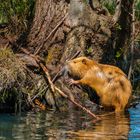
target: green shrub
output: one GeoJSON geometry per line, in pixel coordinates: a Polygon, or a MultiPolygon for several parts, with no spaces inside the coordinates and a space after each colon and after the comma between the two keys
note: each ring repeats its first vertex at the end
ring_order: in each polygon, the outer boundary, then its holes
{"type": "Polygon", "coordinates": [[[136,0],[135,7],[135,11],[136,19],[139,20],[140,20],[140,0],[136,0]]]}
{"type": "Polygon", "coordinates": [[[109,13],[113,15],[114,14],[116,5],[115,0],[101,0],[101,2],[103,5],[104,6],[108,9],[109,13]]]}
{"type": "MultiPolygon", "coordinates": [[[[111,15],[112,14],[113,15],[115,11],[116,5],[115,0],[101,0],[101,2],[103,5],[104,6],[107,8],[111,15]]],[[[136,0],[135,3],[135,15],[137,20],[140,20],[140,0],[136,0]]]]}
{"type": "Polygon", "coordinates": [[[28,19],[32,17],[30,16],[33,16],[34,1],[36,0],[1,0],[0,5],[0,24],[3,24],[8,23],[6,24],[11,25],[11,31],[17,34],[18,32],[22,31],[27,28],[28,19]]]}

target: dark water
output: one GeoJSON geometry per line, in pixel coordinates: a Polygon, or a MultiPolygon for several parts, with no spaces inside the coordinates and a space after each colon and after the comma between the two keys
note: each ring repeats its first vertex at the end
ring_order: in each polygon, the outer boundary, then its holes
{"type": "Polygon", "coordinates": [[[69,112],[57,113],[51,112],[47,113],[39,112],[36,113],[32,112],[18,116],[7,114],[0,114],[0,140],[128,140],[126,139],[133,140],[140,140],[140,104],[139,104],[135,107],[137,108],[132,108],[130,109],[128,114],[119,116],[117,118],[115,115],[111,115],[101,118],[103,119],[99,122],[93,123],[93,121],[89,116],[84,113],[80,111],[74,110],[69,110],[69,112]]]}

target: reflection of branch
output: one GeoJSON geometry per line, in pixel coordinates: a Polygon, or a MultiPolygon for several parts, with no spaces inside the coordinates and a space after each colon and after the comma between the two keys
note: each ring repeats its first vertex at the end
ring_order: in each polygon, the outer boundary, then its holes
{"type": "Polygon", "coordinates": [[[100,118],[94,114],[89,110],[84,107],[75,101],[70,98],[63,92],[58,88],[55,86],[51,80],[50,76],[47,69],[39,60],[36,56],[31,54],[25,49],[21,48],[22,51],[27,54],[31,56],[35,59],[42,69],[46,75],[47,77],[47,79],[49,83],[49,85],[53,93],[54,96],[55,92],[54,94],[55,90],[63,97],[67,99],[72,102],[72,103],[86,112],[92,117],[98,119],[96,120],[100,120],[100,118]]]}

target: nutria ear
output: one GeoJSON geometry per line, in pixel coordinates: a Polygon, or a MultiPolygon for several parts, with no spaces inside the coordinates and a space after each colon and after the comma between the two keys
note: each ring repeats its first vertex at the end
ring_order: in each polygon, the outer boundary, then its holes
{"type": "Polygon", "coordinates": [[[86,62],[86,59],[83,59],[82,62],[84,64],[86,64],[87,60],[86,62]]]}

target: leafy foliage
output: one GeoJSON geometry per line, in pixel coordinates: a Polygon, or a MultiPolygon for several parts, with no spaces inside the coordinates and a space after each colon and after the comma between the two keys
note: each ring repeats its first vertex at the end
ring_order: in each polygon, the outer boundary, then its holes
{"type": "Polygon", "coordinates": [[[0,5],[0,24],[4,24],[6,23],[12,27],[11,30],[12,31],[15,33],[17,33],[21,31],[22,31],[27,28],[27,25],[28,21],[27,23],[28,18],[29,18],[34,15],[33,14],[34,0],[1,0],[0,5]]]}
{"type": "Polygon", "coordinates": [[[116,52],[116,53],[115,57],[118,58],[122,56],[120,55],[122,55],[124,50],[121,48],[116,52]]]}
{"type": "Polygon", "coordinates": [[[108,9],[109,13],[113,15],[114,14],[116,5],[115,0],[101,0],[101,2],[103,5],[104,6],[108,9]]]}
{"type": "Polygon", "coordinates": [[[136,0],[135,7],[135,12],[137,20],[140,20],[140,0],[136,0]]]}
{"type": "MultiPolygon", "coordinates": [[[[112,14],[113,15],[115,11],[116,6],[116,2],[115,1],[117,0],[101,0],[101,3],[107,8],[111,15],[112,14]]],[[[136,0],[135,3],[135,15],[137,20],[140,20],[140,0],[136,0]]]]}

